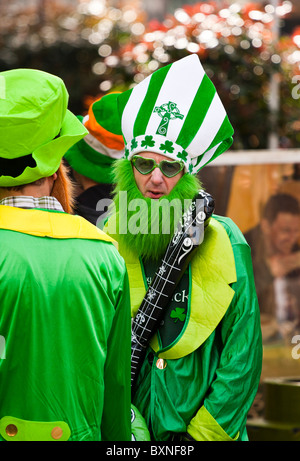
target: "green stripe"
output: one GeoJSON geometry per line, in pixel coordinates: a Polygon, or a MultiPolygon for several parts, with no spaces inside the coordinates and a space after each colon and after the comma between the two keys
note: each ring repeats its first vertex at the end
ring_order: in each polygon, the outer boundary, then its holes
{"type": "Polygon", "coordinates": [[[92,110],[96,120],[102,127],[108,131],[117,135],[122,135],[121,126],[121,120],[117,111],[117,94],[113,94],[109,95],[105,95],[101,100],[101,102],[95,102],[92,107],[92,110]]]}
{"type": "Polygon", "coordinates": [[[152,74],[146,95],[142,103],[135,121],[133,133],[135,137],[139,135],[145,134],[146,128],[154,108],[157,98],[167,74],[170,70],[172,63],[158,70],[152,74]]]}
{"type": "Polygon", "coordinates": [[[133,90],[133,88],[132,88],[128,90],[119,95],[117,102],[118,110],[121,117],[127,103],[130,97],[133,90]]]}
{"type": "Polygon", "coordinates": [[[223,141],[214,153],[210,160],[209,159],[209,163],[211,162],[220,155],[224,152],[229,149],[232,144],[234,138],[230,137],[223,141]]]}
{"type": "MultiPolygon", "coordinates": [[[[209,151],[212,148],[221,142],[228,139],[229,138],[231,138],[234,132],[233,128],[229,120],[227,115],[226,115],[216,135],[210,145],[206,150],[205,152],[209,151]]],[[[231,142],[228,147],[232,144],[232,140],[231,142]]]]}
{"type": "Polygon", "coordinates": [[[192,141],[197,133],[205,118],[215,94],[216,90],[213,84],[207,75],[205,74],[198,89],[194,99],[184,123],[177,139],[176,143],[183,147],[185,149],[192,141]]]}
{"type": "MultiPolygon", "coordinates": [[[[202,168],[206,165],[211,162],[220,155],[224,152],[229,149],[233,142],[232,133],[233,135],[233,130],[227,116],[226,117],[217,135],[218,136],[218,140],[216,141],[217,138],[215,138],[209,147],[205,152],[209,151],[212,148],[219,143],[221,143],[214,153],[212,157],[207,161],[207,163],[202,165],[201,168],[202,168]],[[223,130],[226,128],[227,132],[223,130]],[[228,125],[229,122],[230,127],[228,125]],[[229,128],[231,127],[231,131],[229,128]]],[[[198,166],[201,161],[205,153],[198,157],[197,162],[194,166],[195,171],[198,171],[198,166]]]]}

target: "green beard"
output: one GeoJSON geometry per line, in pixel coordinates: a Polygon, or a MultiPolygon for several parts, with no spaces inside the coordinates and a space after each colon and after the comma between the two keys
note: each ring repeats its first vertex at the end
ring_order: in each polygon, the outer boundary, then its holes
{"type": "Polygon", "coordinates": [[[162,257],[175,231],[184,211],[188,208],[193,198],[202,187],[200,182],[197,177],[189,174],[184,174],[169,194],[162,197],[156,200],[143,196],[136,184],[131,163],[127,159],[123,159],[116,162],[114,170],[116,185],[114,192],[114,202],[113,211],[116,212],[116,229],[119,241],[142,258],[146,260],[151,259],[157,260],[162,257]]]}

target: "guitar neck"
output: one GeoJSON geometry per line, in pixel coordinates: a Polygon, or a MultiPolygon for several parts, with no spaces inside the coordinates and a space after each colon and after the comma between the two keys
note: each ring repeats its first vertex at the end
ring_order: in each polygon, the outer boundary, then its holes
{"type": "Polygon", "coordinates": [[[168,258],[162,260],[161,264],[155,274],[152,282],[148,289],[139,309],[132,323],[131,361],[131,384],[133,389],[142,361],[143,363],[147,345],[153,335],[156,331],[178,283],[187,266],[192,255],[192,250],[197,247],[189,246],[187,251],[176,252],[174,257],[174,251],[167,252],[166,255],[168,258]]]}
{"type": "Polygon", "coordinates": [[[179,281],[179,275],[181,271],[184,271],[184,266],[186,266],[186,258],[181,260],[181,265],[172,264],[170,262],[163,260],[157,272],[156,272],[152,283],[149,287],[139,309],[137,314],[134,319],[132,325],[132,334],[138,337],[141,344],[146,344],[154,332],[155,326],[157,326],[162,315],[169,302],[172,295],[179,281]]]}
{"type": "Polygon", "coordinates": [[[147,345],[158,327],[165,310],[168,305],[178,283],[192,257],[193,253],[202,241],[204,234],[204,219],[208,224],[208,218],[212,215],[213,208],[210,204],[209,200],[210,196],[204,193],[201,197],[207,199],[207,205],[203,204],[200,211],[195,204],[195,199],[189,210],[184,215],[181,223],[174,235],[158,268],[134,319],[132,323],[131,365],[131,382],[133,387],[140,367],[145,355],[147,345]],[[206,213],[200,215],[204,208],[206,213]]]}

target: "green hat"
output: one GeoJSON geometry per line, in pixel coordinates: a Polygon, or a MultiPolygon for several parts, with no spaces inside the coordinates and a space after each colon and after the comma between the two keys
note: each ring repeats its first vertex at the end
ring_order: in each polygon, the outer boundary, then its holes
{"type": "Polygon", "coordinates": [[[124,140],[121,131],[120,119],[117,108],[117,98],[120,93],[110,93],[97,100],[90,105],[87,117],[77,116],[88,130],[89,134],[75,145],[71,147],[65,155],[65,158],[73,169],[79,173],[92,179],[96,182],[110,184],[114,181],[112,170],[112,165],[116,159],[124,157],[124,140]]]}
{"type": "Polygon", "coordinates": [[[15,69],[0,73],[0,187],[6,187],[27,184],[44,177],[50,176],[57,171],[64,153],[75,143],[85,136],[87,132],[83,125],[78,120],[67,108],[68,102],[68,93],[63,81],[58,77],[42,71],[31,69],[15,69]]]}
{"type": "Polygon", "coordinates": [[[135,155],[143,151],[152,151],[166,156],[174,160],[182,160],[185,165],[185,171],[194,174],[231,146],[233,139],[233,130],[221,101],[212,82],[206,74],[197,55],[192,54],[156,71],[133,88],[119,95],[118,103],[121,119],[121,126],[126,145],[125,150],[125,155],[129,160],[135,155]]]}

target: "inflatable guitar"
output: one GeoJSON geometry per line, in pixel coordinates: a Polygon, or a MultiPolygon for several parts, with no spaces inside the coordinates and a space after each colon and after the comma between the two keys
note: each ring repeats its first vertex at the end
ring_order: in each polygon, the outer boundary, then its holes
{"type": "Polygon", "coordinates": [[[184,214],[160,264],[132,323],[131,360],[131,386],[133,394],[136,380],[138,374],[146,352],[146,348],[149,342],[159,325],[160,321],[176,287],[187,266],[191,259],[193,252],[202,242],[204,238],[204,229],[208,224],[210,218],[214,210],[214,201],[211,195],[201,190],[192,201],[190,207],[184,214]]]}

